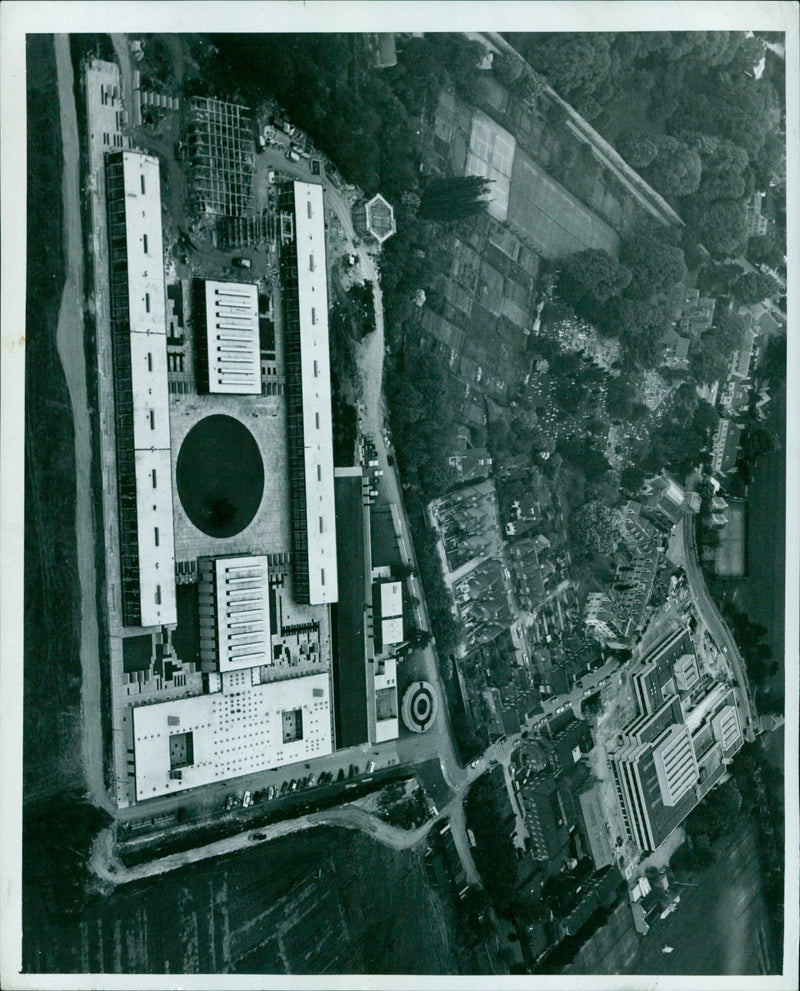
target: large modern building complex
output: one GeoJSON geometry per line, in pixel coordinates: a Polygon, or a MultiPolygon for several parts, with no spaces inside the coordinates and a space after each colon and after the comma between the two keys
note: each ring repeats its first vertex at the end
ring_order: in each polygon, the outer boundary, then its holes
{"type": "Polygon", "coordinates": [[[110,280],[111,327],[113,343],[114,387],[123,622],[129,626],[157,626],[176,622],[175,578],[165,306],[159,167],[157,158],[123,150],[106,156],[106,179],[110,280]]]}
{"type": "Polygon", "coordinates": [[[631,675],[639,714],[622,730],[618,744],[610,754],[619,803],[628,834],[642,850],[654,851],[718,782],[722,779],[733,756],[742,747],[743,739],[733,688],[700,672],[690,635],[680,627],[639,663],[631,675]]]}
{"type": "Polygon", "coordinates": [[[313,604],[334,603],[337,599],[337,567],[333,478],[333,455],[325,232],[322,186],[293,180],[282,185],[280,192],[281,228],[281,273],[283,292],[288,407],[294,590],[298,601],[313,604]]]}
{"type": "MultiPolygon", "coordinates": [[[[262,399],[257,285],[209,280],[196,282],[191,323],[195,359],[188,383],[193,394],[169,393],[159,166],[156,157],[118,150],[105,156],[120,546],[121,619],[125,626],[120,683],[115,685],[115,737],[120,743],[117,762],[122,800],[136,801],[329,754],[334,749],[331,610],[338,592],[324,218],[322,187],[292,182],[282,191],[282,258],[288,395],[262,399]],[[257,483],[276,471],[289,476],[282,485],[257,483]]],[[[371,682],[370,740],[397,736],[396,671],[394,657],[385,657],[371,682]]]]}

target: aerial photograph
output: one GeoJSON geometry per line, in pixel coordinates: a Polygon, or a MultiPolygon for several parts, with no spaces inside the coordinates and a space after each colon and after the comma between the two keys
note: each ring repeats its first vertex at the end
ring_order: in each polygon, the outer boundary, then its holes
{"type": "Polygon", "coordinates": [[[787,34],[753,30],[557,31],[396,31],[254,31],[243,20],[196,32],[188,18],[179,32],[30,33],[24,38],[27,186],[24,454],[24,618],[20,987],[36,987],[36,975],[85,975],[85,987],[103,987],[107,975],[164,975],[165,985],[192,987],[190,975],[312,977],[356,976],[483,977],[487,987],[546,975],[785,976],[785,818],[797,783],[784,784],[784,719],[795,704],[794,643],[786,643],[787,312],[787,34]]]}

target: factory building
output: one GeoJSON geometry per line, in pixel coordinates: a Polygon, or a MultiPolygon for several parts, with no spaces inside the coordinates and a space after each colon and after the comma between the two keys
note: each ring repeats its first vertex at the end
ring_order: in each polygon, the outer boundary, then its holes
{"type": "Polygon", "coordinates": [[[157,158],[130,151],[119,151],[106,157],[106,181],[110,279],[110,310],[113,352],[122,613],[125,626],[156,626],[176,623],[175,570],[166,341],[165,293],[163,263],[159,166],[157,158]]]}
{"type": "Polygon", "coordinates": [[[215,394],[261,395],[260,345],[257,285],[244,283],[230,283],[206,280],[196,282],[195,303],[197,338],[197,375],[199,391],[215,394]]]}
{"type": "Polygon", "coordinates": [[[338,594],[333,472],[333,453],[325,232],[322,186],[293,180],[281,185],[279,197],[281,240],[281,274],[283,293],[291,497],[294,594],[298,602],[313,604],[336,603],[338,594]]]}
{"type": "Polygon", "coordinates": [[[199,617],[201,666],[204,671],[224,671],[238,670],[271,663],[269,586],[268,581],[268,560],[266,556],[237,556],[233,557],[203,558],[199,562],[199,617]]]}

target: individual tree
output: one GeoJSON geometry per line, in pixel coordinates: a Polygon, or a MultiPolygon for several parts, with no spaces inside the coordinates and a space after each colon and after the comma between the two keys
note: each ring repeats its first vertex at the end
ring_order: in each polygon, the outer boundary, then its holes
{"type": "Polygon", "coordinates": [[[404,631],[405,639],[413,649],[421,649],[427,646],[431,640],[431,635],[428,631],[415,627],[409,627],[404,631]]]}
{"type": "Polygon", "coordinates": [[[659,136],[636,131],[630,130],[622,132],[617,141],[617,148],[620,153],[631,166],[638,169],[648,166],[654,161],[659,152],[659,136]]]}
{"type": "Polygon", "coordinates": [[[538,73],[533,71],[522,59],[512,57],[502,52],[495,52],[492,61],[492,69],[499,81],[513,94],[523,100],[534,103],[545,90],[547,85],[545,78],[538,73]]]}
{"type": "Polygon", "coordinates": [[[684,196],[695,192],[699,188],[702,172],[702,165],[699,153],[674,137],[664,136],[659,139],[657,155],[646,170],[646,177],[657,190],[667,197],[684,196]]]}
{"type": "Polygon", "coordinates": [[[586,553],[604,556],[610,556],[615,552],[621,538],[619,512],[596,500],[586,503],[572,514],[569,523],[570,536],[586,553]]]}
{"type": "Polygon", "coordinates": [[[700,433],[705,433],[706,435],[716,428],[719,421],[719,415],[713,405],[701,398],[695,410],[692,423],[693,429],[700,433]]]}
{"type": "Polygon", "coordinates": [[[655,294],[667,290],[686,276],[686,269],[683,253],[681,249],[647,233],[631,236],[623,242],[620,254],[620,262],[632,271],[632,277],[625,294],[634,299],[646,300],[655,294]]]}
{"type": "Polygon", "coordinates": [[[425,219],[443,222],[452,222],[487,211],[488,197],[491,187],[491,182],[482,176],[468,176],[431,180],[425,187],[422,193],[418,214],[425,219]]]}
{"type": "Polygon", "coordinates": [[[735,299],[744,304],[759,302],[777,295],[779,291],[779,286],[777,282],[772,276],[758,272],[748,272],[738,278],[732,287],[731,292],[735,299]]]}
{"type": "Polygon", "coordinates": [[[562,267],[558,283],[560,296],[567,302],[577,307],[589,300],[596,302],[602,302],[619,293],[630,284],[632,276],[630,269],[620,263],[606,252],[600,249],[589,249],[570,256],[562,267]]]}
{"type": "Polygon", "coordinates": [[[748,239],[746,254],[747,259],[754,265],[764,265],[776,269],[785,264],[785,246],[778,243],[774,237],[766,235],[757,235],[748,239]]]}
{"type": "Polygon", "coordinates": [[[740,457],[752,467],[764,456],[781,449],[781,441],[778,433],[763,427],[753,427],[745,430],[742,435],[740,457]]]}

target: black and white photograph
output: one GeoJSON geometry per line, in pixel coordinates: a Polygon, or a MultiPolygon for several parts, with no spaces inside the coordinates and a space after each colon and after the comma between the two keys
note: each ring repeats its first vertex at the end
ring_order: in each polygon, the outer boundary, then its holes
{"type": "Polygon", "coordinates": [[[778,3],[13,3],[3,4],[2,650],[2,987],[15,988],[549,988],[734,987],[792,989],[798,980],[798,397],[788,387],[797,341],[798,6],[778,3]]]}

